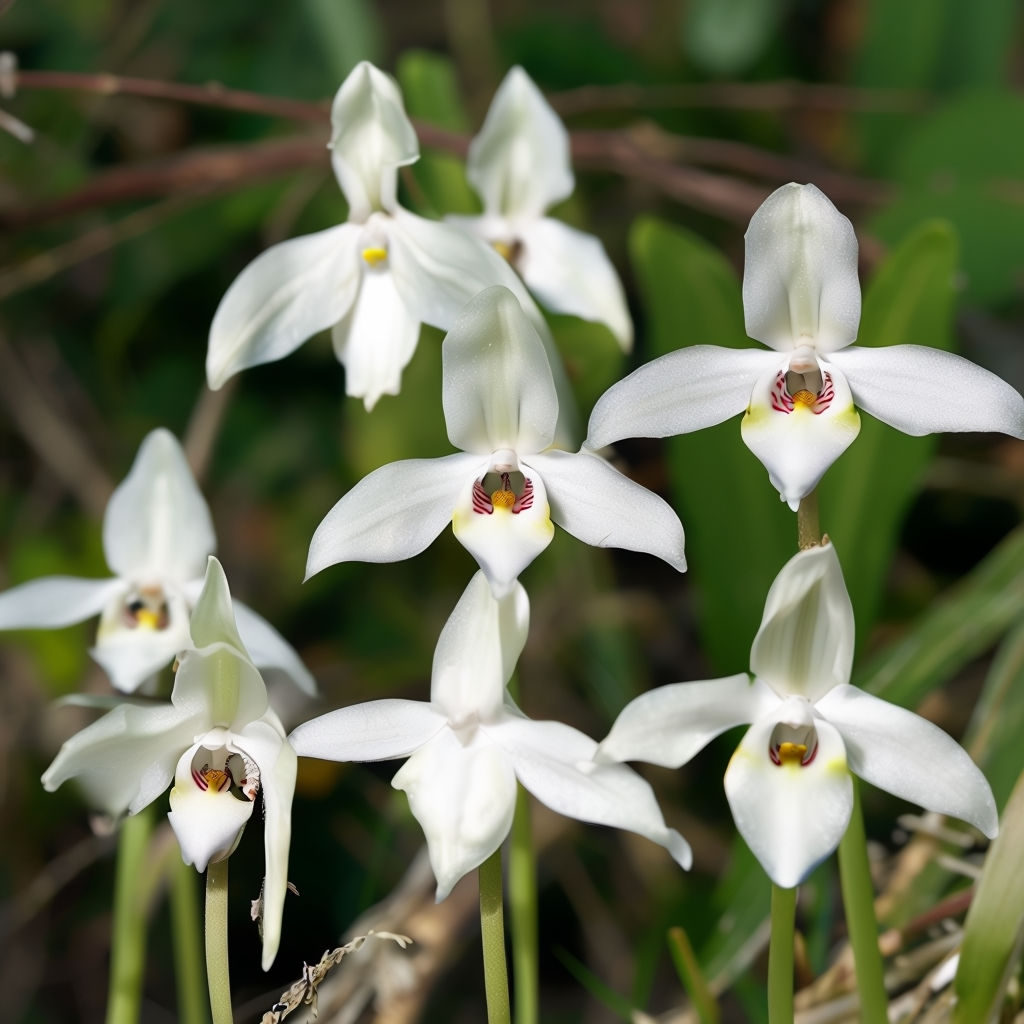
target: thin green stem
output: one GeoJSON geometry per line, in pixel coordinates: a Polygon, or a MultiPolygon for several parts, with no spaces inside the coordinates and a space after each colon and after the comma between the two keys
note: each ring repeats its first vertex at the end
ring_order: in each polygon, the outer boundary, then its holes
{"type": "Polygon", "coordinates": [[[146,901],[140,897],[140,890],[146,880],[147,853],[155,819],[155,810],[153,804],[123,821],[119,837],[116,867],[109,989],[106,1019],[107,1024],[137,1024],[140,1017],[146,950],[146,901]]]}
{"type": "Polygon", "coordinates": [[[848,930],[855,961],[857,982],[861,1005],[861,1020],[865,1022],[887,1021],[888,1001],[885,988],[883,966],[878,941],[878,928],[874,908],[874,893],[867,853],[866,838],[857,781],[853,779],[854,803],[849,825],[838,850],[842,894],[848,930]]]}
{"type": "Polygon", "coordinates": [[[798,546],[801,551],[821,544],[822,536],[819,521],[819,514],[817,493],[815,489],[807,495],[799,502],[797,514],[797,524],[798,546]]]}
{"type": "Polygon", "coordinates": [[[784,889],[773,884],[771,904],[771,929],[768,974],[768,1003],[770,1024],[793,1024],[794,935],[797,888],[784,889]]]}
{"type": "Polygon", "coordinates": [[[231,992],[229,970],[227,923],[228,897],[228,858],[208,865],[206,883],[206,919],[205,926],[206,960],[211,1013],[214,1024],[232,1024],[231,992]]]}
{"type": "Polygon", "coordinates": [[[530,816],[530,797],[520,785],[518,792],[512,828],[509,861],[509,906],[511,923],[515,1020],[517,1024],[537,1024],[539,1017],[537,880],[530,816]]]}
{"type": "Polygon", "coordinates": [[[170,867],[170,905],[178,1005],[178,1020],[184,1024],[207,1024],[210,1020],[204,962],[200,938],[202,931],[198,874],[194,867],[184,864],[176,848],[170,867]]]}
{"type": "Polygon", "coordinates": [[[479,867],[480,911],[484,975],[488,1024],[511,1024],[504,931],[501,852],[500,847],[479,867]]]}

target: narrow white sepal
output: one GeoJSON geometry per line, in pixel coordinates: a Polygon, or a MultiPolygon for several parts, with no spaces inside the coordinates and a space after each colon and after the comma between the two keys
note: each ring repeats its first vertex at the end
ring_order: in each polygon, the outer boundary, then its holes
{"type": "Polygon", "coordinates": [[[127,588],[126,582],[116,578],[96,580],[62,576],[52,576],[26,582],[0,594],[0,629],[58,628],[82,621],[100,613],[107,606],[118,599],[127,588]]]}

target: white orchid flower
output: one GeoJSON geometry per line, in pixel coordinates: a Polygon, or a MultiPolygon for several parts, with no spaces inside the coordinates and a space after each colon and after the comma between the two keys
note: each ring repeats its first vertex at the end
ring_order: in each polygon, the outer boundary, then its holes
{"type": "Polygon", "coordinates": [[[682,835],[666,826],[649,784],[625,765],[593,765],[596,743],[573,728],[553,721],[536,722],[524,717],[504,689],[526,642],[530,606],[524,589],[516,582],[505,596],[496,600],[482,572],[475,574],[442,631],[434,654],[430,702],[386,698],[338,710],[299,726],[289,738],[298,755],[341,761],[368,761],[409,758],[393,779],[393,786],[407,793],[412,811],[424,831],[441,901],[459,880],[497,850],[511,828],[518,781],[539,800],[563,815],[633,831],[660,844],[686,869],[691,865],[692,853],[682,835]]]}
{"type": "Polygon", "coordinates": [[[184,861],[201,871],[231,853],[252,813],[256,796],[262,793],[265,821],[266,874],[263,893],[263,969],[270,969],[278,948],[286,887],[291,805],[296,775],[296,756],[286,740],[284,727],[269,705],[264,683],[246,651],[235,624],[227,582],[219,562],[212,555],[190,625],[195,648],[182,655],[169,704],[122,704],[68,740],[41,779],[49,792],[70,778],[79,778],[92,799],[111,815],[135,814],[162,794],[171,783],[169,821],[179,841],[184,861]]]}
{"type": "Polygon", "coordinates": [[[498,596],[507,591],[523,569],[548,545],[553,535],[552,520],[588,544],[652,552],[682,571],[685,567],[683,526],[667,503],[591,454],[549,450],[558,417],[558,399],[543,344],[512,293],[499,286],[480,293],[464,310],[442,345],[443,403],[449,439],[462,452],[436,459],[400,461],[381,467],[363,479],[334,506],[314,533],[307,562],[307,577],[341,560],[388,562],[408,558],[424,550],[450,520],[457,538],[477,560],[498,596]]]}
{"type": "Polygon", "coordinates": [[[775,191],[754,214],[747,231],[743,297],[747,333],[773,350],[739,350],[702,345],[685,348],[652,361],[612,387],[594,406],[585,448],[598,449],[624,437],[676,435],[713,425],[746,410],[741,426],[743,440],[767,468],[773,484],[794,510],[859,433],[859,408],[911,436],[950,431],[997,431],[1024,439],[1024,398],[1001,378],[952,353],[914,345],[873,348],[855,346],[861,302],[857,270],[857,241],[852,225],[815,186],[790,184],[775,191]]]}
{"type": "Polygon", "coordinates": [[[496,92],[480,133],[469,144],[466,175],[484,202],[482,217],[451,216],[447,219],[485,239],[511,263],[546,308],[606,324],[626,352],[633,347],[633,328],[621,282],[600,240],[543,214],[548,208],[571,195],[574,188],[568,131],[534,82],[520,66],[510,70],[496,92]]]}
{"type": "Polygon", "coordinates": [[[717,735],[738,724],[752,723],[726,769],[725,789],[737,827],[773,881],[781,887],[794,887],[839,844],[853,808],[850,772],[895,795],[933,811],[958,817],[994,838],[999,824],[990,785],[963,749],[937,726],[914,714],[849,685],[854,645],[853,611],[834,549],[828,544],[800,552],[780,572],[768,594],[764,615],[751,652],[752,685],[745,673],[718,680],[673,684],[645,693],[627,705],[600,746],[597,760],[641,760],[673,768],[685,763],[717,735]]]}
{"type": "MultiPolygon", "coordinates": [[[[189,468],[184,454],[175,437],[163,428],[152,431],[142,442],[129,474],[113,492],[103,518],[103,549],[114,578],[94,579],[54,576],[27,582],[0,594],[0,629],[58,628],[101,615],[96,644],[90,653],[108,674],[115,689],[131,693],[190,646],[188,619],[203,584],[207,558],[217,546],[209,511],[189,468]]],[[[295,651],[267,621],[237,601],[235,611],[245,643],[256,665],[285,672],[306,694],[316,694],[315,682],[295,651]]]]}
{"type": "Polygon", "coordinates": [[[331,327],[335,353],[346,369],[346,394],[361,398],[369,411],[383,394],[399,394],[402,371],[413,355],[422,322],[447,330],[465,303],[484,287],[500,283],[517,292],[540,326],[542,318],[513,271],[489,246],[448,224],[426,220],[401,208],[396,197],[398,170],[419,158],[418,142],[395,81],[368,62],[360,62],[344,81],[333,102],[331,148],[333,168],[350,207],[348,223],[272,246],[244,269],[225,294],[212,321],[207,360],[207,381],[215,390],[239,370],[285,357],[315,333],[331,327]]]}

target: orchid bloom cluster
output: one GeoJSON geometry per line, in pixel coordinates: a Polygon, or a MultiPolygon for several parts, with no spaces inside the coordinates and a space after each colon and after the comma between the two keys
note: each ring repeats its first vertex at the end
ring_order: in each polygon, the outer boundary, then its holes
{"type": "Polygon", "coordinates": [[[270,709],[266,688],[242,641],[234,617],[228,585],[219,562],[211,556],[190,623],[193,646],[181,655],[169,704],[138,705],[124,702],[69,739],[42,777],[45,788],[52,791],[69,779],[77,777],[97,804],[114,816],[138,812],[163,794],[171,783],[169,820],[180,845],[185,862],[204,872],[209,863],[229,857],[253,811],[256,797],[261,794],[264,811],[266,872],[262,904],[263,967],[268,970],[277,954],[286,889],[291,807],[297,761],[278,716],[270,709]]]}

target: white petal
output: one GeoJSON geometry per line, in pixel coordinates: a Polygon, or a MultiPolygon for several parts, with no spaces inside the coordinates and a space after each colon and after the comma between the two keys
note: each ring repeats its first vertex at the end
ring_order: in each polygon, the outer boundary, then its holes
{"type": "Polygon", "coordinates": [[[237,747],[256,762],[259,769],[264,815],[265,876],[263,890],[262,942],[262,968],[267,971],[275,959],[280,940],[282,919],[288,879],[287,869],[291,830],[290,819],[297,769],[296,753],[284,738],[284,731],[271,711],[264,719],[247,726],[237,737],[237,747]]]}
{"type": "Polygon", "coordinates": [[[341,319],[354,301],[362,271],[358,245],[363,229],[357,224],[346,224],[280,243],[263,252],[239,274],[220,302],[211,325],[206,367],[209,386],[216,390],[239,370],[284,358],[315,333],[329,327],[341,319]]]}
{"type": "Polygon", "coordinates": [[[545,483],[554,521],[576,537],[591,545],[647,552],[661,558],[681,572],[686,568],[683,528],[676,514],[663,499],[622,474],[603,459],[587,452],[570,453],[553,450],[543,454],[529,456],[529,465],[541,475],[545,483]]]}
{"type": "Polygon", "coordinates": [[[108,565],[119,576],[136,584],[179,582],[194,578],[205,571],[207,558],[216,549],[216,540],[209,509],[199,490],[180,445],[170,432],[162,428],[153,431],[143,440],[129,473],[114,491],[105,511],[103,525],[103,546],[108,565]]]}
{"type": "Polygon", "coordinates": [[[856,438],[860,429],[860,417],[855,407],[845,375],[833,364],[819,361],[824,381],[822,395],[814,409],[788,399],[785,382],[786,367],[770,369],[756,381],[747,411],[741,422],[741,434],[745,443],[768,470],[771,482],[795,512],[802,498],[812,491],[828,468],[856,438]]]}
{"type": "Polygon", "coordinates": [[[717,346],[699,345],[681,349],[647,363],[607,390],[597,402],[591,415],[585,448],[596,450],[626,437],[664,437],[693,431],[719,423],[746,410],[756,378],[779,365],[777,354],[757,349],[733,349],[717,346]]]}
{"type": "Polygon", "coordinates": [[[256,667],[232,645],[220,642],[208,644],[201,649],[187,651],[181,657],[171,698],[175,703],[202,706],[209,725],[235,732],[263,717],[268,707],[266,687],[256,667]]]}
{"type": "Polygon", "coordinates": [[[398,207],[388,226],[389,262],[397,290],[410,314],[419,321],[447,331],[451,329],[463,307],[483,289],[500,284],[513,292],[537,330],[546,334],[546,323],[518,275],[490,245],[451,224],[427,220],[398,207]]]}
{"type": "Polygon", "coordinates": [[[546,308],[605,324],[613,333],[624,351],[631,351],[633,343],[633,326],[620,279],[599,239],[554,219],[542,218],[522,225],[520,239],[522,250],[516,264],[527,286],[546,308]]]}
{"type": "Polygon", "coordinates": [[[751,669],[760,681],[766,683],[780,695],[800,695],[814,702],[835,687],[849,682],[853,656],[855,629],[853,610],[834,548],[829,543],[801,551],[790,559],[779,573],[769,591],[762,620],[751,650],[751,669]]]}
{"type": "Polygon", "coordinates": [[[405,112],[399,87],[391,78],[368,62],[362,61],[352,70],[339,89],[331,106],[332,134],[330,144],[335,173],[350,207],[349,220],[362,221],[374,210],[391,210],[396,204],[397,168],[416,162],[420,155],[415,131],[405,112]]]}
{"type": "Polygon", "coordinates": [[[382,699],[355,705],[330,712],[300,725],[290,734],[289,740],[298,755],[337,761],[372,761],[406,757],[428,742],[446,724],[447,718],[429,703],[396,699],[382,699]]]}
{"type": "Polygon", "coordinates": [[[284,673],[308,696],[317,696],[316,682],[296,651],[272,625],[242,602],[234,601],[232,606],[241,639],[253,663],[261,669],[275,669],[284,673]]]}
{"type": "Polygon", "coordinates": [[[725,777],[725,789],[737,828],[774,883],[786,889],[798,885],[815,866],[836,848],[847,826],[852,808],[852,786],[841,737],[829,723],[815,719],[818,747],[815,757],[808,765],[774,764],[769,755],[769,746],[776,724],[786,720],[788,701],[772,717],[758,721],[748,731],[730,761],[725,777]]]}
{"type": "Polygon", "coordinates": [[[855,341],[860,318],[861,296],[857,270],[858,245],[853,226],[815,186],[790,183],[773,192],[755,213],[746,232],[743,298],[747,334],[781,352],[808,344],[819,352],[831,352],[855,341]]]}
{"type": "Polygon", "coordinates": [[[96,580],[62,576],[52,576],[30,581],[14,587],[0,595],[0,629],[58,628],[85,620],[99,613],[126,590],[125,582],[116,578],[96,580]]]}
{"type": "Polygon", "coordinates": [[[512,509],[494,506],[490,512],[477,511],[474,505],[474,487],[482,478],[476,475],[465,483],[452,517],[453,532],[462,545],[473,555],[486,576],[496,598],[509,594],[517,577],[551,541],[554,533],[545,487],[540,475],[521,465],[525,487],[532,487],[532,503],[518,512],[512,509]]]}
{"type": "Polygon", "coordinates": [[[393,779],[392,786],[407,793],[411,809],[424,831],[432,868],[437,879],[437,899],[442,901],[465,874],[478,866],[499,847],[511,828],[516,792],[515,776],[510,761],[500,749],[490,743],[479,728],[471,739],[463,743],[450,729],[445,729],[411,757],[393,779]]]}
{"type": "Polygon", "coordinates": [[[248,654],[239,635],[233,610],[229,586],[222,565],[212,554],[207,561],[203,585],[193,608],[190,624],[191,635],[196,648],[203,648],[213,644],[226,644],[248,659],[248,654]]]}
{"type": "Polygon", "coordinates": [[[175,784],[170,793],[170,809],[168,819],[178,841],[184,862],[204,873],[210,863],[224,859],[234,848],[242,831],[252,814],[254,802],[236,797],[229,789],[217,793],[212,789],[202,790],[194,781],[191,773],[193,759],[198,750],[197,744],[184,752],[178,763],[175,775],[175,784]]]}
{"type": "Polygon", "coordinates": [[[550,365],[542,342],[514,295],[502,287],[491,287],[478,294],[466,305],[442,344],[443,402],[449,440],[461,450],[483,454],[506,448],[521,454],[538,452],[551,445],[558,416],[558,401],[550,365]]]}
{"type": "Polygon", "coordinates": [[[838,729],[845,743],[851,771],[880,788],[932,811],[953,816],[968,822],[993,839],[998,831],[998,814],[990,787],[967,753],[946,732],[915,714],[846,684],[833,690],[818,702],[816,710],[838,729]]]}
{"type": "Polygon", "coordinates": [[[353,305],[348,312],[332,329],[332,340],[336,355],[346,369],[346,395],[362,398],[367,411],[371,410],[382,395],[396,395],[400,392],[402,372],[414,353],[420,330],[420,322],[409,314],[396,289],[393,278],[387,267],[383,266],[365,268],[362,277],[362,283],[353,305]]]}
{"type": "Polygon", "coordinates": [[[306,571],[307,578],[330,565],[344,561],[391,562],[411,557],[424,550],[450,521],[460,494],[474,470],[481,468],[477,456],[454,454],[438,459],[401,461],[383,466],[366,476],[334,506],[317,528],[311,542],[306,571]]]}
{"type": "Polygon", "coordinates": [[[499,725],[487,726],[487,731],[512,759],[517,777],[532,794],[556,812],[579,820],[633,831],[665,847],[683,868],[688,869],[693,861],[690,847],[678,832],[667,827],[650,785],[625,765],[592,763],[598,744],[577,730],[556,721],[534,722],[524,718],[508,716],[499,725]]]}
{"type": "Polygon", "coordinates": [[[609,734],[598,748],[595,758],[598,762],[638,760],[671,768],[682,766],[718,735],[735,726],[749,723],[768,713],[779,700],[765,685],[756,682],[752,685],[746,673],[715,680],[672,684],[648,691],[631,701],[618,716],[609,734]]]}
{"type": "Polygon", "coordinates": [[[69,778],[78,778],[94,802],[112,815],[139,811],[167,789],[174,775],[175,765],[182,752],[193,743],[193,737],[202,724],[192,708],[162,704],[146,708],[124,703],[68,739],[42,777],[43,787],[52,792],[69,778]]]}
{"type": "Polygon", "coordinates": [[[483,721],[491,718],[503,708],[505,689],[526,642],[529,624],[529,602],[525,590],[517,581],[505,597],[496,599],[484,574],[480,571],[473,577],[442,630],[434,654],[431,679],[431,701],[456,724],[476,714],[483,721]]]}
{"type": "Polygon", "coordinates": [[[917,436],[936,432],[995,431],[1024,439],[1024,398],[1011,386],[994,374],[959,356],[946,352],[917,345],[900,345],[874,349],[856,346],[834,355],[832,359],[848,377],[855,402],[870,414],[905,433],[917,436]]]}
{"type": "Polygon", "coordinates": [[[471,141],[467,158],[467,177],[482,198],[486,213],[538,216],[548,207],[570,195],[575,187],[570,161],[569,137],[565,127],[533,81],[521,67],[515,66],[508,73],[495,94],[480,133],[471,141]]]}

